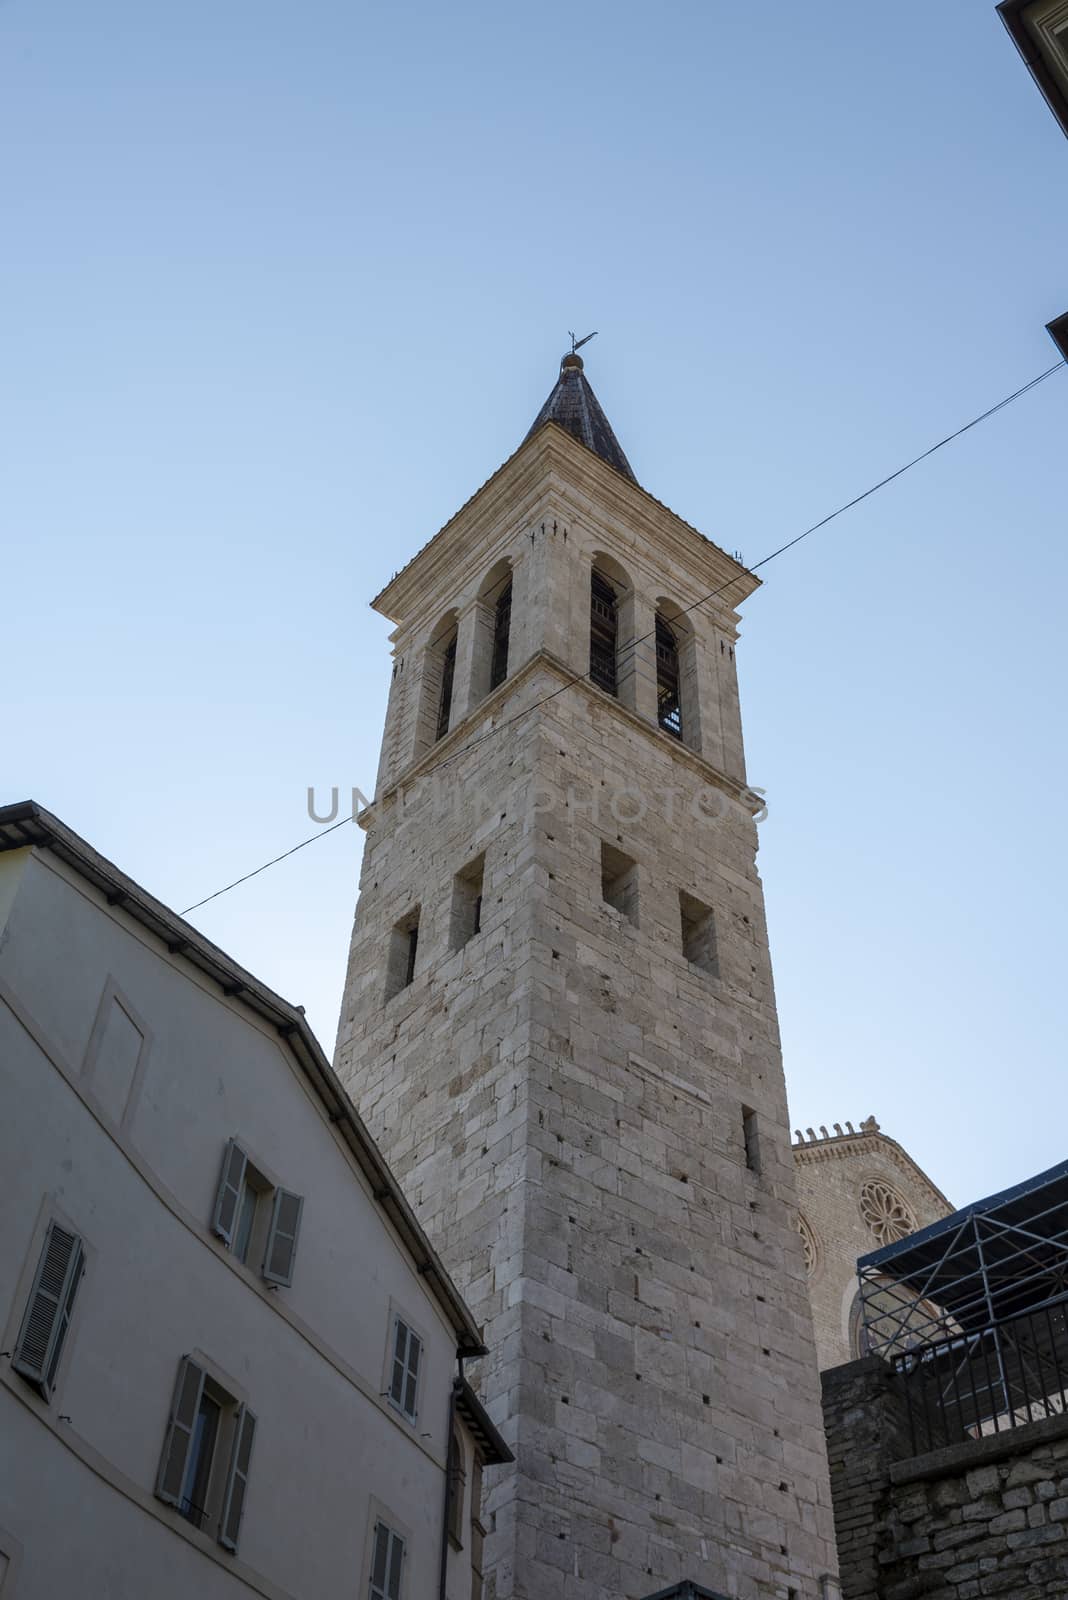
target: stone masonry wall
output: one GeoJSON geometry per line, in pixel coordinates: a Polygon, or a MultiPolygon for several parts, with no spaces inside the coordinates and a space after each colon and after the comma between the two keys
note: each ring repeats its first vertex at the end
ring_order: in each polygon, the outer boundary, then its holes
{"type": "Polygon", "coordinates": [[[1068,1593],[1068,1418],[1059,1417],[916,1457],[910,1457],[907,1424],[894,1376],[880,1358],[871,1357],[823,1373],[824,1404],[843,1600],[982,1600],[1003,1595],[1008,1600],[1063,1600],[1068,1593]]]}
{"type": "Polygon", "coordinates": [[[487,1473],[486,1600],[635,1600],[689,1579],[735,1600],[817,1600],[834,1591],[834,1543],[810,1310],[798,1231],[795,1179],[750,794],[746,791],[734,660],[734,616],[691,608],[722,581],[724,556],[558,430],[546,429],[518,453],[507,473],[533,472],[540,451],[552,469],[530,522],[518,521],[516,507],[500,506],[509,533],[483,514],[483,493],[400,575],[387,598],[406,674],[441,618],[458,611],[457,681],[461,716],[426,760],[411,736],[415,675],[395,690],[387,780],[369,817],[336,1067],[484,1329],[491,1352],[473,1373],[489,1411],[515,1450],[515,1466],[487,1473]],[[701,705],[690,747],[658,729],[651,651],[620,653],[631,670],[632,703],[615,699],[583,678],[589,665],[590,565],[604,554],[624,567],[633,587],[629,627],[644,636],[663,596],[688,607],[700,647],[690,654],[701,705]],[[504,554],[514,561],[513,648],[507,680],[463,717],[472,613],[468,597],[504,554]],[[455,948],[454,878],[484,858],[481,930],[455,948]],[[395,993],[388,975],[395,929],[404,932],[418,908],[419,932],[413,980],[395,993]],[[636,864],[623,909],[605,900],[601,852],[605,849],[636,864]],[[706,927],[689,960],[684,943],[680,894],[712,910],[714,953],[706,927]]]}

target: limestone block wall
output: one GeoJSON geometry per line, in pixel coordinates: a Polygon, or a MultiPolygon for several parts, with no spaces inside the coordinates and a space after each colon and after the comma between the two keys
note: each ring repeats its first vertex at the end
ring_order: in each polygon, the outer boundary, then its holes
{"type": "Polygon", "coordinates": [[[371,814],[337,1056],[338,1070],[485,1328],[492,1353],[480,1376],[482,1398],[518,1456],[514,1469],[488,1472],[487,1596],[497,1600],[634,1600],[688,1578],[743,1600],[819,1600],[836,1568],[815,1361],[796,1212],[796,1192],[752,818],[738,788],[588,684],[557,695],[563,674],[542,657],[510,682],[507,704],[493,703],[439,750],[450,762],[435,782],[416,782],[371,814]],[[449,948],[453,877],[485,853],[481,931],[459,950],[449,948]],[[419,906],[419,940],[413,983],[385,999],[390,931],[419,906]],[[636,863],[637,921],[604,901],[600,852],[605,843],[636,863]],[[683,954],[680,892],[713,911],[713,971],[683,954]],[[480,739],[496,716],[511,719],[497,738],[480,739]],[[718,793],[714,821],[694,807],[718,793]]]}
{"type": "Polygon", "coordinates": [[[1068,1418],[1058,1417],[914,1458],[910,1457],[907,1424],[891,1372],[878,1357],[870,1357],[823,1373],[823,1394],[843,1600],[979,1600],[1000,1595],[1009,1600],[1062,1600],[1068,1592],[1068,1418]]]}

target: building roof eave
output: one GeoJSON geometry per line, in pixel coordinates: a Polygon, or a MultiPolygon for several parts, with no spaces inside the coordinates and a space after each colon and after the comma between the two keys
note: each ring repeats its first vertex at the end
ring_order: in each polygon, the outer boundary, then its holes
{"type": "Polygon", "coordinates": [[[0,853],[27,847],[47,849],[105,895],[109,905],[121,909],[164,943],[169,953],[183,957],[219,983],[227,997],[240,1001],[277,1028],[335,1127],[339,1130],[384,1213],[455,1332],[458,1350],[467,1358],[488,1353],[478,1325],[415,1216],[397,1182],[333,1070],[301,1010],[281,998],[180,917],[98,853],[87,842],[34,800],[0,806],[0,853]]]}

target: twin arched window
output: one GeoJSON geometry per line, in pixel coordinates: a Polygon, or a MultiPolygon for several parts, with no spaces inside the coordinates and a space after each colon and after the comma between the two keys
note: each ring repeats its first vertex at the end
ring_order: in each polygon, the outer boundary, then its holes
{"type": "Polygon", "coordinates": [[[421,717],[423,749],[443,738],[457,721],[508,678],[512,599],[512,574],[507,562],[501,562],[487,576],[475,600],[474,635],[470,648],[470,681],[457,682],[458,628],[466,626],[454,609],[441,620],[427,647],[421,717]]]}

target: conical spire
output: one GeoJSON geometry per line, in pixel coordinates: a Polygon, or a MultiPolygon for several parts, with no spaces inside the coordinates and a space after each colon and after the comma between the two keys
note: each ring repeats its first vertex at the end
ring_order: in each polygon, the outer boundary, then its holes
{"type": "Polygon", "coordinates": [[[527,439],[548,421],[555,422],[614,469],[633,481],[637,481],[628,461],[583,371],[583,360],[575,353],[569,353],[562,359],[559,378],[528,433],[527,439]]]}

